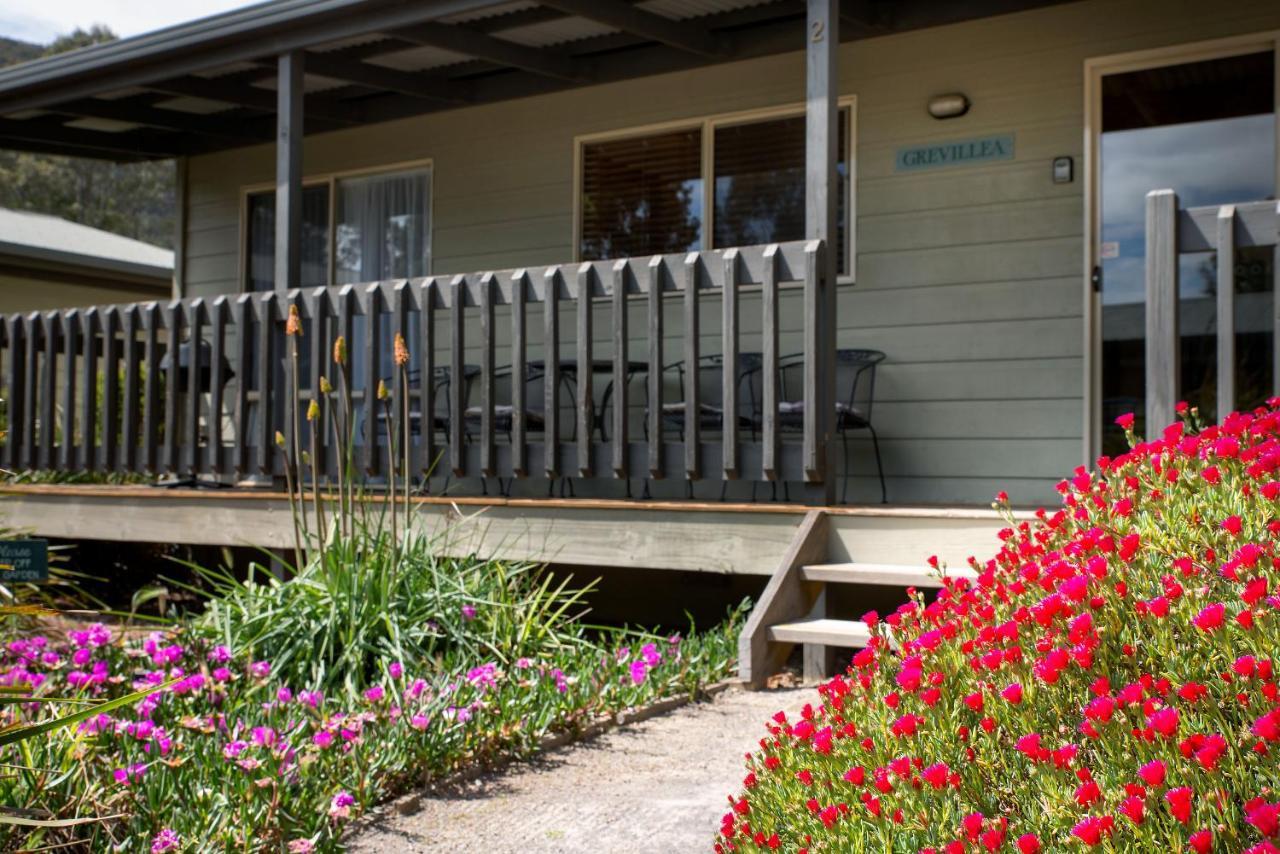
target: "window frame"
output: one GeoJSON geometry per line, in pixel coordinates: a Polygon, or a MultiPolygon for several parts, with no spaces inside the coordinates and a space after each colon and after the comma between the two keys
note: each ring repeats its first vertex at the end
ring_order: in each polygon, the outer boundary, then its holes
{"type": "MultiPolygon", "coordinates": [[[[698,116],[575,136],[573,153],[572,256],[574,263],[582,262],[583,205],[582,201],[584,152],[585,146],[594,143],[646,137],[674,131],[699,129],[701,133],[701,164],[704,250],[732,248],[711,245],[714,238],[715,195],[714,166],[715,132],[719,128],[805,115],[805,106],[802,101],[777,106],[698,116]]],[[[840,283],[853,282],[856,276],[856,194],[857,182],[856,141],[857,115],[855,94],[837,98],[837,110],[848,110],[849,122],[844,158],[848,166],[848,201],[845,227],[847,236],[843,262],[844,271],[837,277],[840,283]]]]}
{"type": "MultiPolygon", "coordinates": [[[[358,169],[323,172],[303,176],[303,188],[328,186],[328,246],[325,287],[333,287],[336,271],[336,224],[335,220],[337,183],[343,179],[414,172],[424,172],[427,182],[427,207],[428,225],[425,241],[428,255],[425,277],[433,274],[434,256],[435,204],[434,184],[434,160],[428,158],[358,169]]],[[[272,181],[241,185],[239,198],[238,283],[240,293],[249,293],[248,258],[249,220],[249,197],[276,189],[272,181]]]]}

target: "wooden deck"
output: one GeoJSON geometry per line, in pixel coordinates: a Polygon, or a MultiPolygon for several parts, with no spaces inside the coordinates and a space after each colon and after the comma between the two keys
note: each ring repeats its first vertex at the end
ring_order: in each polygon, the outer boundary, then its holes
{"type": "MultiPolygon", "coordinates": [[[[459,498],[422,497],[413,499],[419,525],[438,536],[446,554],[480,553],[569,565],[666,569],[767,576],[773,574],[810,508],[795,504],[573,499],[459,498]]],[[[67,486],[11,485],[0,488],[0,524],[41,536],[60,538],[286,548],[292,544],[289,508],[284,493],[245,489],[204,490],[127,486],[71,485],[67,486]]],[[[834,506],[825,508],[829,521],[827,561],[919,566],[934,553],[954,567],[963,565],[969,555],[991,556],[999,545],[995,535],[1006,524],[989,508],[899,506],[834,506]]]]}

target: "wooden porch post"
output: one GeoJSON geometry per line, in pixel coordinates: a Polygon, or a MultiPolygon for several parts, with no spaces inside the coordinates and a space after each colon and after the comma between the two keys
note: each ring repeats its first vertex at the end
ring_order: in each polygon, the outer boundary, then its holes
{"type": "Polygon", "coordinates": [[[301,50],[279,54],[277,85],[276,191],[274,274],[275,291],[282,292],[301,285],[302,187],[303,103],[304,58],[301,50]]]}
{"type": "Polygon", "coordinates": [[[818,276],[805,284],[804,306],[805,403],[804,439],[805,501],[811,504],[833,504],[836,486],[828,450],[834,428],[835,310],[837,191],[837,143],[838,139],[837,54],[839,47],[839,0],[807,0],[806,113],[806,240],[822,240],[827,248],[818,255],[818,276]]]}

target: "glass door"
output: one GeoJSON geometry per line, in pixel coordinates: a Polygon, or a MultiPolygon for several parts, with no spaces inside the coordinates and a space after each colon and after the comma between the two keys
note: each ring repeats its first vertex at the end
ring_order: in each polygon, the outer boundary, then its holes
{"type": "MultiPolygon", "coordinates": [[[[1101,108],[1097,146],[1098,203],[1096,256],[1100,281],[1100,430],[1102,454],[1114,454],[1127,449],[1123,433],[1113,422],[1120,413],[1133,412],[1138,418],[1137,432],[1142,435],[1145,404],[1145,196],[1152,189],[1174,189],[1182,207],[1257,201],[1276,198],[1275,50],[1265,50],[1193,62],[1173,63],[1101,76],[1101,108]]],[[[1268,248],[1237,250],[1235,279],[1237,408],[1256,406],[1272,393],[1273,252],[1268,248]]],[[[1179,294],[1181,396],[1209,419],[1216,419],[1216,302],[1217,270],[1215,253],[1181,254],[1179,294]]]]}

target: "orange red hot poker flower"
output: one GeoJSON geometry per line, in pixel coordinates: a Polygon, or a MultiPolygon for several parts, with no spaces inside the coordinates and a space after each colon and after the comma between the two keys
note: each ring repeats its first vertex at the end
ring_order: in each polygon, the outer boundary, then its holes
{"type": "Polygon", "coordinates": [[[1072,850],[1168,850],[1262,854],[1280,851],[1280,697],[1275,659],[1280,643],[1280,400],[1201,430],[1179,421],[1148,442],[1132,437],[1133,417],[1117,419],[1131,435],[1131,451],[1061,481],[1062,507],[1010,521],[995,557],[973,565],[977,578],[948,578],[932,602],[918,593],[889,615],[866,614],[875,636],[797,717],[776,714],[722,820],[716,851],[895,851],[946,854],[1072,850]]]}

